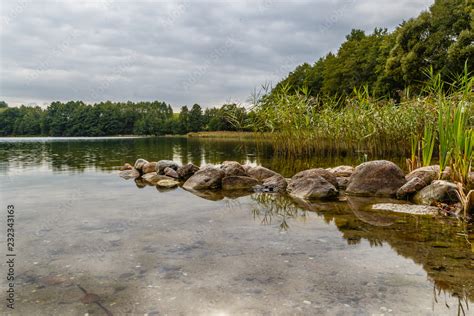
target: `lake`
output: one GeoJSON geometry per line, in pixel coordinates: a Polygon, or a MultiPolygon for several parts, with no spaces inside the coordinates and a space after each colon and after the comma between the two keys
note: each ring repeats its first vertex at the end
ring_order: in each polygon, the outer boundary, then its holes
{"type": "MultiPolygon", "coordinates": [[[[2,253],[6,254],[6,206],[13,203],[15,209],[15,311],[5,308],[6,293],[2,290],[2,311],[16,315],[187,315],[442,315],[473,315],[474,283],[473,228],[457,220],[369,211],[367,207],[373,200],[350,198],[345,201],[303,203],[281,195],[257,193],[239,197],[217,193],[198,196],[179,188],[164,190],[132,180],[124,180],[117,175],[119,167],[138,158],[154,161],[168,159],[202,165],[230,160],[265,166],[289,177],[298,171],[313,167],[330,167],[342,164],[356,165],[367,159],[362,152],[337,157],[320,155],[305,159],[285,159],[273,157],[270,145],[249,140],[173,137],[151,138],[79,138],[75,139],[29,138],[0,138],[0,179],[2,207],[2,253]],[[100,304],[85,304],[84,293],[79,287],[98,296],[100,304]]],[[[2,287],[6,290],[8,265],[2,259],[2,287]]],[[[367,157],[391,159],[403,167],[403,158],[383,157],[367,157]]]]}

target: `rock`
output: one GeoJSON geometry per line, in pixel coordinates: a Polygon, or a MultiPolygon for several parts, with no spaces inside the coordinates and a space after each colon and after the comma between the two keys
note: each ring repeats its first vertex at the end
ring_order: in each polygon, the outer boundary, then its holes
{"type": "Polygon", "coordinates": [[[140,176],[140,172],[137,169],[133,168],[132,169],[120,171],[119,176],[123,178],[128,180],[129,179],[134,179],[139,177],[140,176]]]}
{"type": "Polygon", "coordinates": [[[184,183],[183,188],[190,190],[197,190],[216,189],[221,187],[222,183],[222,178],[224,177],[224,173],[222,170],[212,167],[206,167],[206,168],[199,170],[184,183]]]}
{"type": "Polygon", "coordinates": [[[250,177],[244,176],[227,176],[222,179],[222,186],[223,190],[249,190],[259,183],[256,179],[250,177]]]}
{"type": "Polygon", "coordinates": [[[402,170],[392,162],[384,160],[377,160],[363,163],[355,168],[354,172],[350,178],[346,193],[358,196],[395,196],[399,188],[403,186],[406,182],[405,176],[402,170]]]}
{"type": "Polygon", "coordinates": [[[354,170],[354,167],[346,165],[336,167],[327,169],[328,171],[332,173],[337,177],[349,177],[353,174],[354,170]]]}
{"type": "Polygon", "coordinates": [[[160,187],[168,188],[172,188],[177,186],[178,184],[179,186],[179,182],[175,180],[171,180],[166,179],[162,180],[159,180],[156,185],[160,187]]]}
{"type": "MultiPolygon", "coordinates": [[[[438,165],[430,165],[432,166],[427,166],[418,168],[409,173],[406,177],[407,181],[409,181],[413,178],[417,177],[419,178],[429,185],[432,181],[437,180],[440,178],[440,166],[438,165]]],[[[451,173],[451,168],[447,167],[443,172],[441,179],[447,179],[450,177],[451,173]]]]}
{"type": "Polygon", "coordinates": [[[349,181],[350,178],[348,177],[337,176],[336,179],[338,185],[338,189],[343,190],[345,190],[347,188],[349,181]]]}
{"type": "Polygon", "coordinates": [[[263,180],[263,182],[261,186],[262,191],[265,192],[285,192],[288,184],[286,179],[282,176],[278,174],[275,175],[270,177],[263,180]]]}
{"type": "Polygon", "coordinates": [[[396,194],[397,198],[402,199],[407,197],[417,192],[425,187],[431,183],[431,181],[427,182],[426,181],[426,180],[430,180],[425,177],[425,180],[417,176],[413,177],[411,177],[402,187],[398,189],[396,194]]]}
{"type": "Polygon", "coordinates": [[[247,174],[241,164],[235,161],[224,161],[221,166],[221,168],[224,172],[226,177],[233,176],[247,176],[247,174]]]}
{"type": "Polygon", "coordinates": [[[142,171],[142,167],[147,163],[148,163],[148,161],[144,159],[138,158],[140,159],[137,159],[134,165],[134,168],[138,170],[140,172],[142,171]]]}
{"type": "Polygon", "coordinates": [[[145,163],[142,168],[142,174],[146,174],[148,173],[155,172],[156,168],[156,162],[147,162],[149,163],[145,163]]]}
{"type": "Polygon", "coordinates": [[[175,179],[179,178],[179,176],[176,170],[173,169],[169,167],[167,167],[164,169],[164,173],[165,175],[175,179]]]}
{"type": "Polygon", "coordinates": [[[338,187],[337,179],[335,175],[329,171],[325,169],[319,168],[313,168],[315,169],[310,169],[299,172],[292,177],[291,180],[292,181],[302,178],[306,178],[317,177],[319,176],[323,178],[330,183],[336,188],[338,187]]]}
{"type": "Polygon", "coordinates": [[[164,169],[168,167],[173,169],[176,170],[178,169],[179,165],[175,162],[171,160],[161,160],[157,162],[156,169],[155,171],[159,174],[161,175],[164,174],[164,169]]]}
{"type": "Polygon", "coordinates": [[[127,163],[124,164],[124,165],[120,167],[120,171],[129,170],[133,169],[133,166],[131,164],[127,163]]]}
{"type": "Polygon", "coordinates": [[[179,179],[186,180],[199,170],[199,167],[191,163],[188,163],[188,164],[178,167],[177,172],[179,179]]]}
{"type": "Polygon", "coordinates": [[[383,203],[379,204],[375,204],[371,206],[373,210],[379,210],[390,211],[400,213],[412,214],[417,215],[434,215],[438,214],[439,209],[437,207],[424,205],[401,204],[387,203],[383,203]]]}
{"type": "Polygon", "coordinates": [[[250,177],[257,179],[258,181],[262,181],[267,178],[271,177],[275,175],[277,175],[279,174],[267,168],[260,166],[254,166],[256,167],[252,167],[248,168],[247,173],[250,177]]]}
{"type": "Polygon", "coordinates": [[[242,165],[242,167],[247,174],[248,174],[248,171],[252,168],[254,167],[248,164],[244,164],[246,165],[242,165]]]}
{"type": "Polygon", "coordinates": [[[457,192],[457,186],[453,183],[443,180],[435,180],[429,185],[425,187],[414,195],[413,201],[417,204],[431,205],[436,202],[449,203],[454,203],[459,202],[459,198],[457,192]]]}
{"type": "Polygon", "coordinates": [[[159,181],[164,180],[174,180],[173,178],[163,175],[159,175],[155,172],[150,172],[152,173],[149,173],[142,175],[142,179],[147,183],[152,185],[156,185],[159,181]]]}
{"type": "Polygon", "coordinates": [[[315,174],[315,176],[296,178],[291,180],[287,188],[290,195],[298,198],[310,200],[317,199],[327,199],[336,197],[338,194],[336,187],[321,176],[315,174]]]}

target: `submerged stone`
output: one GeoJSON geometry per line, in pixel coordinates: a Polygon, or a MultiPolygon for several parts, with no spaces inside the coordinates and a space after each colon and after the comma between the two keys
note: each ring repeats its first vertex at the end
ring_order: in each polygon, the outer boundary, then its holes
{"type": "Polygon", "coordinates": [[[403,204],[387,203],[383,203],[379,204],[375,204],[371,206],[373,210],[379,210],[390,211],[400,213],[412,214],[417,215],[434,215],[438,214],[439,209],[437,207],[424,205],[403,204]]]}
{"type": "Polygon", "coordinates": [[[165,180],[159,180],[156,185],[160,187],[168,188],[172,188],[178,186],[179,184],[179,182],[175,180],[163,179],[165,180]]]}

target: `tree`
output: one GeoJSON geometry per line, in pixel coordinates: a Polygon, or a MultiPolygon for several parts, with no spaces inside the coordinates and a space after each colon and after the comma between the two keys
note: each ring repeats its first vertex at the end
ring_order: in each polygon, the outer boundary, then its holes
{"type": "Polygon", "coordinates": [[[0,101],[0,109],[3,108],[8,108],[8,104],[4,101],[0,101]]]}
{"type": "Polygon", "coordinates": [[[202,130],[203,122],[202,110],[199,104],[194,104],[189,113],[188,121],[189,123],[189,131],[195,132],[200,131],[202,130]]]}
{"type": "Polygon", "coordinates": [[[183,106],[179,114],[178,120],[178,124],[179,126],[178,131],[180,134],[184,134],[188,132],[189,130],[189,111],[187,106],[183,106]]]}

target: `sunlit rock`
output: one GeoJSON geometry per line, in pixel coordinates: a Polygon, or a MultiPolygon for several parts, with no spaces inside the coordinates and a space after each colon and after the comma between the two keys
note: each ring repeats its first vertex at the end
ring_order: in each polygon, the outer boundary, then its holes
{"type": "Polygon", "coordinates": [[[147,162],[149,163],[145,163],[142,168],[142,173],[145,174],[153,172],[155,172],[156,168],[156,162],[147,162]]]}
{"type": "Polygon", "coordinates": [[[235,161],[224,161],[221,166],[221,168],[224,172],[226,177],[231,176],[247,176],[247,174],[241,164],[235,161]]]}
{"type": "Polygon", "coordinates": [[[140,172],[141,172],[143,167],[147,162],[148,164],[148,161],[144,159],[138,158],[140,159],[137,159],[134,165],[135,170],[136,169],[140,172]]]}

